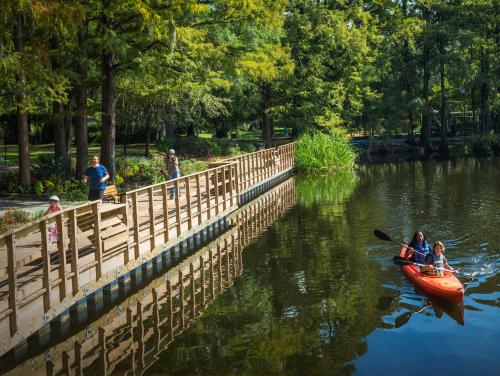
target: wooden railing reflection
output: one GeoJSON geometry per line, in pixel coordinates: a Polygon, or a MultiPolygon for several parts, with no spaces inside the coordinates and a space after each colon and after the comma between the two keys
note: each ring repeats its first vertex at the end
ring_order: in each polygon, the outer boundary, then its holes
{"type": "Polygon", "coordinates": [[[113,313],[109,313],[85,330],[46,352],[44,356],[40,356],[14,369],[13,373],[21,373],[24,368],[30,367],[31,374],[63,375],[68,374],[93,374],[102,375],[130,373],[139,374],[157,360],[159,353],[167,348],[175,338],[189,328],[211,302],[221,293],[233,285],[234,281],[243,271],[242,250],[288,209],[295,204],[295,193],[294,178],[288,180],[246,205],[230,216],[231,229],[169,271],[164,276],[153,281],[145,288],[127,299],[128,307],[117,306],[113,313]]]}
{"type": "Polygon", "coordinates": [[[250,188],[256,186],[293,168],[293,143],[274,148],[263,150],[218,162],[208,170],[121,194],[121,203],[109,203],[93,202],[59,212],[0,236],[0,332],[4,338],[0,345],[0,355],[22,341],[66,309],[121,275],[158,254],[165,245],[172,244],[240,207],[240,194],[250,188]],[[48,235],[51,228],[57,228],[57,239],[49,239],[48,235]]]}

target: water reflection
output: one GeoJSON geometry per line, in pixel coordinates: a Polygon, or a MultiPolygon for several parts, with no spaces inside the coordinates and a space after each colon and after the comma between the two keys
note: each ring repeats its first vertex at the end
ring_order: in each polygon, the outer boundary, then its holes
{"type": "MultiPolygon", "coordinates": [[[[191,255],[167,272],[124,300],[96,321],[63,342],[51,333],[52,338],[45,338],[42,332],[27,349],[19,348],[2,358],[1,369],[3,373],[25,359],[31,358],[10,371],[13,375],[27,372],[52,375],[61,374],[95,374],[99,375],[122,374],[141,374],[158,359],[158,354],[172,344],[178,336],[194,325],[196,321],[219,295],[233,286],[235,278],[243,272],[242,249],[249,244],[290,207],[295,204],[295,181],[290,179],[243,207],[230,217],[231,229],[199,251],[191,255]],[[45,346],[44,353],[40,354],[46,340],[57,345],[45,346]]],[[[68,321],[77,323],[78,318],[71,317],[68,321]]]]}

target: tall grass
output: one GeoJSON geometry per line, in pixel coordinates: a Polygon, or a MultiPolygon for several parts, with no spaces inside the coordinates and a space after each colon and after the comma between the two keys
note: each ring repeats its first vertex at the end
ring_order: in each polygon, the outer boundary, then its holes
{"type": "Polygon", "coordinates": [[[295,160],[296,168],[300,171],[318,173],[341,171],[347,171],[353,169],[357,156],[354,147],[348,144],[347,136],[339,132],[326,133],[318,132],[313,133],[307,133],[300,136],[296,143],[295,160]]]}

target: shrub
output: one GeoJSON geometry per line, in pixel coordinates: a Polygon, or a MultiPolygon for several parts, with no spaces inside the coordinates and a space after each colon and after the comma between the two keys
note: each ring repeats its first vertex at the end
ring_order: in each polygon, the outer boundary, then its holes
{"type": "Polygon", "coordinates": [[[300,136],[296,143],[295,160],[296,158],[296,168],[300,171],[313,172],[317,173],[321,172],[342,171],[351,170],[354,166],[355,161],[357,156],[354,147],[348,144],[347,136],[339,131],[326,133],[319,132],[311,133],[306,133],[300,136]]]}
{"type": "Polygon", "coordinates": [[[117,184],[121,184],[139,179],[144,183],[144,185],[161,182],[165,180],[163,173],[164,160],[162,156],[154,156],[153,158],[137,157],[126,157],[118,158],[116,162],[116,175],[121,179],[115,179],[117,184]]]}
{"type": "Polygon", "coordinates": [[[8,231],[12,228],[20,224],[26,223],[30,221],[30,214],[26,211],[14,208],[8,208],[4,214],[0,216],[0,232],[2,233],[8,231]]]}
{"type": "Polygon", "coordinates": [[[500,154],[500,135],[496,134],[492,134],[488,135],[478,135],[474,136],[470,142],[472,151],[475,155],[480,156],[486,156],[494,154],[500,154]]]}
{"type": "Polygon", "coordinates": [[[210,158],[216,156],[232,156],[241,154],[243,150],[244,152],[256,150],[254,146],[250,144],[244,144],[240,147],[235,140],[229,139],[220,139],[192,137],[177,137],[175,138],[164,138],[160,143],[158,147],[159,150],[165,153],[171,148],[175,149],[178,156],[182,158],[196,157],[199,158],[210,158]]]}

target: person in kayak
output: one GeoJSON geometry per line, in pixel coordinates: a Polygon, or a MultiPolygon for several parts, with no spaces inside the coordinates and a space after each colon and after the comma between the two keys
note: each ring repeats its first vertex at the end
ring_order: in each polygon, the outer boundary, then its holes
{"type": "Polygon", "coordinates": [[[431,249],[430,245],[427,241],[423,232],[420,231],[415,232],[411,241],[408,247],[407,253],[407,257],[411,257],[414,262],[423,264],[425,260],[426,255],[431,253],[431,249]]]}
{"type": "Polygon", "coordinates": [[[436,241],[433,246],[433,251],[425,256],[425,264],[433,267],[424,268],[423,272],[430,275],[443,276],[445,272],[441,269],[447,269],[453,272],[453,268],[450,267],[445,256],[444,257],[443,253],[445,249],[444,244],[440,241],[436,241]]]}

